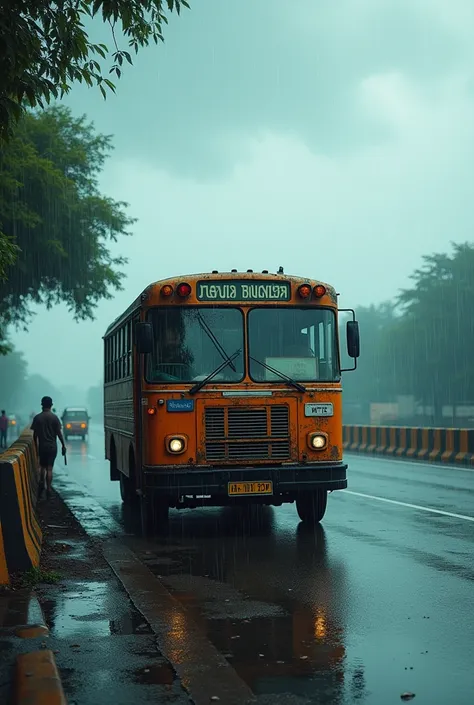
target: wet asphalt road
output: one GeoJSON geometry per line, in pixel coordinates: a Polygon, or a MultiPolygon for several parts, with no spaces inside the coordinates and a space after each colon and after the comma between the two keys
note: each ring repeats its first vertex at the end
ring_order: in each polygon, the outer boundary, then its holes
{"type": "Polygon", "coordinates": [[[133,534],[136,524],[121,508],[118,483],[110,483],[101,428],[94,427],[88,442],[69,441],[67,474],[78,483],[123,527],[125,539],[183,604],[262,702],[277,702],[279,694],[294,694],[293,703],[372,704],[399,702],[402,692],[416,693],[415,703],[471,705],[474,697],[474,471],[446,468],[367,457],[349,456],[350,492],[336,492],[330,498],[322,529],[314,533],[303,530],[293,504],[265,511],[258,524],[251,524],[236,510],[207,509],[172,512],[169,537],[146,542],[133,534]]]}

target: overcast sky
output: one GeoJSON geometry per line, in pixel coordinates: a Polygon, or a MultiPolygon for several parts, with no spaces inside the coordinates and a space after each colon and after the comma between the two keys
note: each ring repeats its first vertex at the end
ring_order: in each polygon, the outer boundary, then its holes
{"type": "Polygon", "coordinates": [[[120,242],[119,251],[130,258],[124,292],[99,305],[95,322],[75,324],[63,307],[39,311],[27,333],[15,334],[15,343],[25,352],[31,372],[43,374],[57,384],[74,383],[85,388],[100,381],[102,374],[102,336],[106,327],[150,282],[172,275],[234,268],[276,271],[281,264],[287,273],[317,278],[335,285],[345,305],[369,304],[393,297],[426,252],[448,249],[450,240],[471,240],[473,227],[474,158],[474,2],[468,0],[300,0],[191,0],[192,8],[165,28],[166,44],[142,51],[117,86],[117,95],[103,102],[98,91],[76,88],[68,101],[75,113],[87,113],[101,132],[114,135],[115,151],[100,180],[105,194],[130,203],[130,213],[138,218],[133,238],[120,242]]]}

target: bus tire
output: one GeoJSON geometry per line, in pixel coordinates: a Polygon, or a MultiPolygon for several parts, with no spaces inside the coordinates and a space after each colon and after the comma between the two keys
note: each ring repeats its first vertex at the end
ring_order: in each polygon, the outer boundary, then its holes
{"type": "Polygon", "coordinates": [[[121,474],[118,468],[116,448],[114,439],[112,438],[110,446],[110,481],[116,481],[120,480],[120,476],[121,474]]]}
{"type": "Polygon", "coordinates": [[[327,491],[323,490],[316,490],[297,498],[296,503],[297,512],[301,521],[307,524],[318,524],[323,518],[325,514],[327,505],[327,491]]]}
{"type": "Polygon", "coordinates": [[[134,483],[132,479],[126,476],[121,472],[119,481],[120,483],[120,491],[122,502],[126,505],[132,505],[137,497],[134,483]]]}

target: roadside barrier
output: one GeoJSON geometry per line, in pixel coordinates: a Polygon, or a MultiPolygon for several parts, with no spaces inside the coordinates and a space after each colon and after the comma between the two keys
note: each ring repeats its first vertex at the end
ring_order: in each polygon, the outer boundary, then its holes
{"type": "Polygon", "coordinates": [[[53,652],[48,649],[18,655],[16,663],[16,684],[14,701],[16,705],[68,705],[63,689],[53,652]]]}
{"type": "Polygon", "coordinates": [[[438,428],[386,426],[369,426],[347,425],[343,427],[343,441],[344,449],[350,452],[388,456],[428,462],[468,465],[474,465],[474,429],[438,428]]]}
{"type": "Polygon", "coordinates": [[[37,519],[36,513],[39,479],[37,458],[32,431],[25,429],[14,443],[0,455],[0,584],[8,584],[11,574],[18,571],[26,571],[39,565],[42,540],[42,532],[37,519]]]}

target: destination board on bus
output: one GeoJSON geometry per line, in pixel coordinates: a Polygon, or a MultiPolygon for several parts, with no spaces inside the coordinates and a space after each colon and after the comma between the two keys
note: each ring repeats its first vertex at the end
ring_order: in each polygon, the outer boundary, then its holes
{"type": "Polygon", "coordinates": [[[289,282],[279,282],[247,280],[216,281],[207,280],[197,282],[197,299],[201,301],[229,301],[250,302],[261,301],[289,301],[291,297],[291,288],[289,282]]]}

